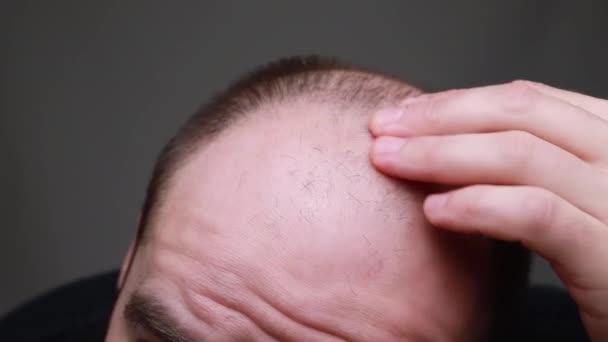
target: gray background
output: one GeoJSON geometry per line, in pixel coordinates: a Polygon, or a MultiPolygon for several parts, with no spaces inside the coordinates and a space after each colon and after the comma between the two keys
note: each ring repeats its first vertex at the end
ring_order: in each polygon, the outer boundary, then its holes
{"type": "MultiPolygon", "coordinates": [[[[0,7],[0,314],[35,294],[70,280],[117,267],[133,233],[146,182],[156,153],[176,127],[203,101],[247,69],[280,56],[307,53],[331,55],[392,73],[414,83],[433,88],[463,87],[526,77],[608,98],[605,63],[608,59],[606,39],[608,6],[605,1],[366,1],[116,1],[1,1],[0,7]]],[[[545,263],[537,262],[534,275],[535,282],[557,282],[545,263]]]]}

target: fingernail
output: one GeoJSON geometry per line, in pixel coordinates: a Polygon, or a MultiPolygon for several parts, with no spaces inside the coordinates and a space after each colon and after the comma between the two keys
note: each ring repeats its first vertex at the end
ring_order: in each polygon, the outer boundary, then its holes
{"type": "Polygon", "coordinates": [[[403,113],[402,109],[396,108],[384,108],[375,113],[372,119],[374,127],[380,127],[397,122],[402,117],[403,113]]]}
{"type": "Polygon", "coordinates": [[[376,155],[382,155],[393,154],[399,151],[403,145],[405,141],[404,139],[393,137],[381,137],[376,140],[374,144],[373,151],[376,155]]]}

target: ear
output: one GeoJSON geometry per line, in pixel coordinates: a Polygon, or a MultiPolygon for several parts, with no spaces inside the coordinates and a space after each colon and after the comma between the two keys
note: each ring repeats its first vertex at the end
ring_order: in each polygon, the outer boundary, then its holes
{"type": "MultiPolygon", "coordinates": [[[[125,281],[133,262],[135,255],[135,251],[137,244],[137,237],[135,237],[131,242],[128,248],[127,253],[123,260],[120,271],[119,276],[117,283],[117,287],[120,291],[124,285],[125,281]]],[[[142,228],[140,226],[142,222],[142,216],[141,211],[138,217],[137,224],[138,230],[142,228]]],[[[137,236],[137,232],[136,235],[137,236]]]]}
{"type": "Polygon", "coordinates": [[[136,244],[134,239],[130,244],[126,255],[122,263],[117,284],[117,288],[120,290],[124,285],[125,279],[132,264],[135,253],[135,246],[136,244]]]}

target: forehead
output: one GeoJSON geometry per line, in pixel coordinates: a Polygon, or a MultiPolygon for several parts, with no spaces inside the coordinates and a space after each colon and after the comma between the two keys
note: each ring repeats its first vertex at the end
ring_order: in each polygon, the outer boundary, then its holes
{"type": "Polygon", "coordinates": [[[252,113],[251,118],[233,126],[195,153],[175,175],[163,200],[154,229],[156,236],[180,244],[193,244],[193,240],[210,246],[212,238],[222,239],[221,243],[215,240],[215,245],[225,247],[226,242],[238,246],[242,250],[249,248],[253,251],[266,244],[270,244],[269,250],[275,251],[277,247],[298,250],[303,241],[316,246],[314,253],[321,259],[341,249],[344,257],[367,253],[370,243],[381,246],[383,250],[400,250],[415,231],[410,228],[424,226],[420,208],[423,192],[417,187],[390,180],[373,169],[369,162],[368,154],[372,138],[367,129],[366,113],[342,113],[340,108],[297,102],[291,105],[269,108],[263,113],[252,113]],[[255,242],[242,247],[253,238],[255,242]]]}
{"type": "Polygon", "coordinates": [[[426,191],[419,186],[388,179],[374,170],[369,161],[368,154],[372,139],[367,130],[367,116],[363,113],[341,113],[343,109],[302,103],[268,109],[232,126],[198,151],[177,171],[164,196],[153,227],[149,248],[144,248],[141,282],[154,291],[161,293],[179,293],[195,312],[202,307],[196,304],[197,293],[212,292],[230,297],[253,287],[269,299],[281,293],[286,306],[329,324],[363,320],[363,316],[383,317],[389,324],[401,322],[406,308],[428,307],[427,316],[446,317],[457,311],[460,315],[469,297],[449,308],[435,307],[432,301],[445,302],[454,301],[454,292],[467,293],[473,288],[472,275],[479,272],[457,251],[452,251],[423,218],[421,204],[426,191]],[[386,307],[395,309],[388,315],[386,307]]]}
{"type": "MultiPolygon", "coordinates": [[[[312,219],[329,219],[338,214],[350,216],[357,213],[372,212],[386,220],[393,219],[392,213],[404,208],[405,202],[413,197],[419,198],[420,192],[382,176],[371,166],[368,155],[372,139],[367,129],[367,117],[361,113],[342,113],[343,109],[300,102],[287,106],[265,108],[264,113],[252,113],[251,118],[234,125],[196,152],[174,176],[164,199],[161,214],[176,214],[181,212],[215,221],[221,219],[225,225],[234,220],[246,219],[249,226],[256,221],[261,224],[270,224],[272,220],[285,219],[291,214],[296,214],[307,223],[312,219]]],[[[246,224],[242,221],[233,224],[246,224]]]]}

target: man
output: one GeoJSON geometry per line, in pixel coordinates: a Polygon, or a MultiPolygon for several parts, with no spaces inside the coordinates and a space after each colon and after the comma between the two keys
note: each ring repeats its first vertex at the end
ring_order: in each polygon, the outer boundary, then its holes
{"type": "MultiPolygon", "coordinates": [[[[150,184],[138,234],[123,265],[119,285],[121,289],[111,320],[107,341],[458,341],[497,340],[515,314],[520,293],[526,284],[529,255],[516,245],[498,243],[476,234],[462,235],[434,228],[423,215],[422,204],[427,194],[446,189],[435,185],[390,179],[373,168],[368,156],[374,139],[367,127],[372,113],[385,107],[399,107],[422,92],[416,88],[390,77],[314,58],[291,58],[265,66],[228,88],[186,123],[161,154],[150,184]]],[[[384,138],[376,145],[375,164],[389,173],[404,177],[405,168],[381,147],[397,138],[384,138]]],[[[403,126],[384,126],[378,118],[372,127],[375,135],[400,134],[403,126]]]]}

